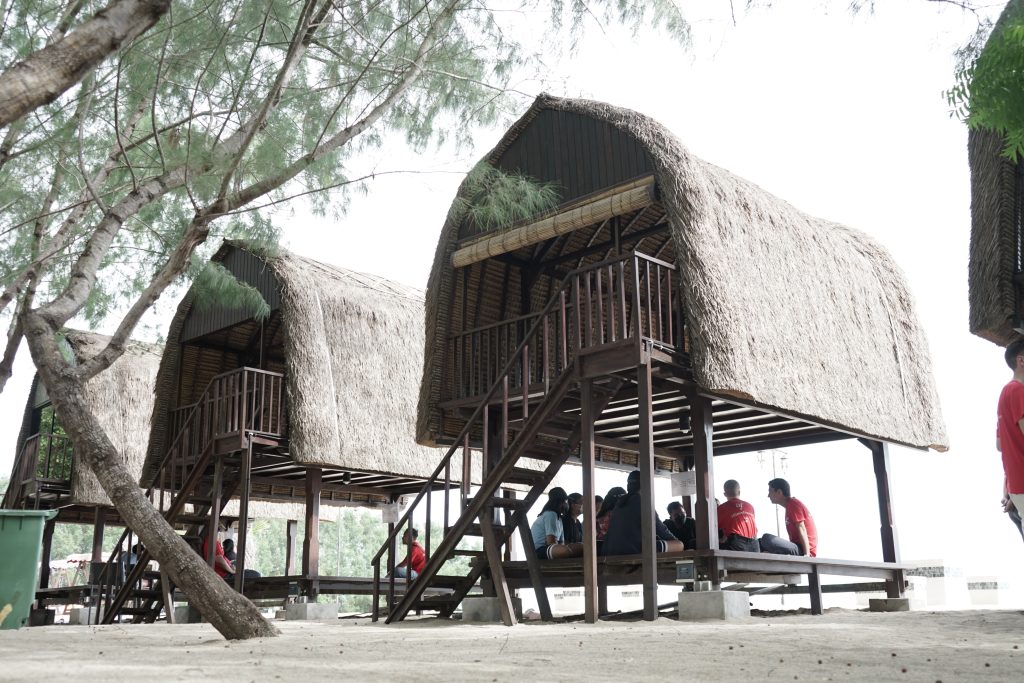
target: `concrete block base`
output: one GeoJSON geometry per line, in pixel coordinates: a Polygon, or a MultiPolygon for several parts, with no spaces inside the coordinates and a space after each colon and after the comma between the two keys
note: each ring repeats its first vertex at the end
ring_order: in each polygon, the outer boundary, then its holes
{"type": "Polygon", "coordinates": [[[54,624],[56,611],[54,609],[34,608],[30,612],[29,621],[28,625],[31,627],[38,626],[46,626],[54,624]]]}
{"type": "Polygon", "coordinates": [[[909,598],[871,598],[869,601],[869,610],[873,612],[897,612],[910,610],[910,602],[909,598]]]}
{"type": "MultiPolygon", "coordinates": [[[[495,597],[467,597],[462,602],[462,609],[463,621],[468,622],[493,623],[501,623],[502,619],[499,599],[495,597]]],[[[513,607],[517,620],[522,620],[522,602],[520,598],[512,598],[513,607]]]]}
{"type": "Polygon", "coordinates": [[[678,616],[680,621],[691,621],[708,619],[725,620],[750,617],[749,593],[739,591],[712,591],[680,592],[678,598],[678,616]]]}
{"type": "Polygon", "coordinates": [[[187,605],[174,607],[175,624],[181,624],[202,623],[202,616],[197,608],[187,605]]]}
{"type": "Polygon", "coordinates": [[[339,616],[338,604],[300,603],[295,604],[290,604],[285,606],[285,615],[287,620],[308,620],[312,621],[331,620],[337,620],[339,616]]]}
{"type": "Polygon", "coordinates": [[[95,616],[97,607],[78,607],[71,610],[68,621],[69,625],[91,625],[96,621],[95,616]]]}

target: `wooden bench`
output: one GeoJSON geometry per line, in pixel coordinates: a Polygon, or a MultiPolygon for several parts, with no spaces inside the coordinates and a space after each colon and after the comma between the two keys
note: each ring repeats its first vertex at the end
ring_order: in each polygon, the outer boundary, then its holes
{"type": "MultiPolygon", "coordinates": [[[[657,554],[657,575],[659,585],[676,585],[677,562],[693,560],[695,579],[709,581],[718,589],[729,583],[758,583],[775,584],[779,587],[762,590],[756,593],[809,593],[812,614],[822,614],[822,593],[853,592],[863,590],[884,590],[889,598],[904,597],[906,565],[889,562],[840,560],[827,558],[791,556],[712,549],[657,554]],[[882,580],[871,583],[821,584],[823,574],[882,580]],[[808,582],[806,587],[796,585],[804,576],[808,582]]],[[[641,583],[642,558],[638,555],[600,556],[597,564],[598,586],[603,598],[607,586],[634,585],[641,583]]],[[[582,557],[538,561],[544,588],[584,586],[582,557]]],[[[534,588],[527,561],[503,562],[504,574],[510,588],[534,588]]]]}

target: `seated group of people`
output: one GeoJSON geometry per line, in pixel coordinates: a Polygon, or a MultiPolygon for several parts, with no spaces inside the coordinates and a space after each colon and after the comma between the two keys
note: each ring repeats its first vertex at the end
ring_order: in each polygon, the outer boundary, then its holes
{"type": "MultiPolygon", "coordinates": [[[[816,556],[817,536],[815,523],[805,505],[791,495],[789,483],[783,478],[770,480],[768,496],[771,502],[785,508],[788,540],[767,533],[758,538],[754,507],[740,498],[740,484],[735,480],[728,480],[723,487],[726,500],[717,507],[720,549],[793,555],[816,556]]],[[[642,512],[645,508],[641,499],[639,470],[628,475],[626,489],[614,486],[603,499],[597,497],[600,506],[595,521],[598,555],[639,554],[642,550],[642,512]]],[[[580,556],[583,551],[582,527],[578,520],[582,505],[582,496],[578,494],[567,495],[564,489],[556,487],[549,491],[547,503],[531,528],[535,553],[541,560],[580,556]]],[[[657,552],[672,552],[696,548],[696,524],[678,500],[668,506],[669,519],[664,523],[654,514],[654,529],[657,552]]]]}
{"type": "MultiPolygon", "coordinates": [[[[218,538],[215,542],[213,567],[217,575],[229,583],[233,583],[236,571],[234,564],[236,557],[233,539],[228,538],[222,543],[218,538]]],[[[245,580],[261,578],[261,574],[258,571],[246,568],[243,574],[245,580]]],[[[206,559],[208,551],[208,537],[204,536],[202,541],[201,556],[206,559]]],[[[225,531],[222,526],[221,531],[225,531]]]]}

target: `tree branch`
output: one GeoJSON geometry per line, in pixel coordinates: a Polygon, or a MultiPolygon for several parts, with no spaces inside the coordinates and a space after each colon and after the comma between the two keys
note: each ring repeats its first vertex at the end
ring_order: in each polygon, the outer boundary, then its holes
{"type": "Polygon", "coordinates": [[[91,70],[123,43],[132,40],[153,26],[170,7],[170,0],[116,0],[64,38],[30,55],[0,74],[0,128],[17,120],[29,112],[54,100],[79,81],[91,70]]]}

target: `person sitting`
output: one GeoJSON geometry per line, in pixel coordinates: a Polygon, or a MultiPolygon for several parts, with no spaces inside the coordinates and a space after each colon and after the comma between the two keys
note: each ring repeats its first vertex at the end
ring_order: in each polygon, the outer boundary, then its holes
{"type": "Polygon", "coordinates": [[[404,532],[402,539],[402,544],[410,548],[404,560],[395,567],[394,572],[394,576],[400,578],[408,578],[412,580],[416,579],[422,572],[425,565],[425,553],[421,544],[416,540],[418,537],[418,530],[411,527],[404,532]]]}
{"type": "MultiPolygon", "coordinates": [[[[214,563],[213,567],[218,576],[219,576],[229,583],[233,582],[236,571],[233,563],[226,558],[223,546],[220,540],[215,538],[214,557],[214,563]]],[[[261,578],[261,574],[255,570],[249,569],[245,569],[243,575],[245,580],[261,578]]],[[[201,548],[201,554],[205,560],[208,556],[208,536],[204,536],[201,548]]]]}
{"type": "Polygon", "coordinates": [[[236,555],[234,547],[234,540],[231,538],[226,538],[222,543],[225,558],[230,562],[233,563],[236,561],[236,555]]]}
{"type": "Polygon", "coordinates": [[[669,519],[665,521],[665,526],[679,541],[683,542],[685,549],[696,549],[696,527],[695,520],[687,514],[681,502],[677,501],[672,501],[667,508],[669,519]]]}
{"type": "Polygon", "coordinates": [[[784,507],[786,511],[785,520],[789,540],[767,533],[760,538],[760,552],[788,555],[816,556],[817,536],[815,523],[806,506],[800,501],[790,495],[790,485],[784,478],[770,480],[768,496],[772,503],[784,507]]]}
{"type": "Polygon", "coordinates": [[[625,496],[626,492],[622,487],[614,487],[609,490],[602,503],[595,518],[596,520],[596,538],[598,554],[603,554],[603,545],[615,506],[620,498],[625,496]]]}
{"type": "Polygon", "coordinates": [[[565,544],[583,543],[583,530],[581,522],[579,518],[582,513],[583,501],[583,496],[579,493],[573,493],[568,496],[569,509],[567,513],[563,515],[563,525],[565,540],[565,544]]]}
{"type": "Polygon", "coordinates": [[[739,483],[735,480],[730,479],[725,482],[723,489],[726,501],[718,506],[717,511],[720,549],[754,552],[760,551],[756,528],[755,515],[753,506],[739,498],[741,492],[739,483]]]}
{"type": "Polygon", "coordinates": [[[581,544],[565,544],[562,517],[568,510],[568,497],[564,489],[560,487],[553,487],[548,494],[548,501],[531,527],[532,537],[536,555],[541,559],[553,559],[580,556],[583,549],[581,544]]]}
{"type": "MultiPolygon", "coordinates": [[[[603,553],[607,555],[623,555],[638,554],[643,551],[642,516],[649,508],[641,497],[640,471],[634,470],[627,477],[626,495],[619,499],[604,542],[603,553]]],[[[655,545],[656,552],[676,552],[684,550],[684,545],[665,526],[651,510],[654,517],[655,545]]]]}

